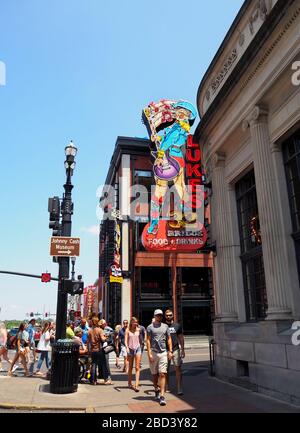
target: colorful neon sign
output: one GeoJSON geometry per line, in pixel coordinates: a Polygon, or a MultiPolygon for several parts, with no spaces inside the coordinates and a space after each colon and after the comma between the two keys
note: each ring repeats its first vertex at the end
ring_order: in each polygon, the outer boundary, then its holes
{"type": "Polygon", "coordinates": [[[201,163],[201,151],[198,144],[193,142],[193,136],[189,135],[190,129],[197,116],[195,108],[189,102],[181,101],[162,100],[157,103],[152,103],[143,110],[143,119],[152,142],[157,149],[151,153],[155,158],[153,168],[155,183],[155,189],[151,199],[151,217],[150,222],[145,228],[142,235],[142,243],[147,250],[162,251],[192,252],[204,248],[207,238],[207,234],[204,224],[204,202],[205,197],[202,186],[203,177],[201,163]],[[175,190],[176,196],[173,201],[173,208],[167,217],[163,212],[164,205],[168,190],[170,186],[175,190]],[[203,209],[203,218],[199,218],[199,209],[203,209]]]}

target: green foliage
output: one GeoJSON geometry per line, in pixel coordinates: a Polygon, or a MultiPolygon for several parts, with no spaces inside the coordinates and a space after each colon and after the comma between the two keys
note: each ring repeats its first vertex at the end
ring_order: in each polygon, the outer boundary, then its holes
{"type": "Polygon", "coordinates": [[[4,321],[6,328],[9,329],[16,327],[18,328],[22,322],[23,321],[17,320],[7,320],[5,321],[4,321]]]}

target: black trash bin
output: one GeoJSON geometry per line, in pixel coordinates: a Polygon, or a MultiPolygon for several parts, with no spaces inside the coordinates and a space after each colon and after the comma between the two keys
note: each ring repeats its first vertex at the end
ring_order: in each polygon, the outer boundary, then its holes
{"type": "Polygon", "coordinates": [[[50,392],[56,394],[64,394],[76,392],[78,388],[79,372],[79,345],[74,343],[72,340],[59,340],[52,345],[52,360],[51,369],[50,388],[50,392]]]}

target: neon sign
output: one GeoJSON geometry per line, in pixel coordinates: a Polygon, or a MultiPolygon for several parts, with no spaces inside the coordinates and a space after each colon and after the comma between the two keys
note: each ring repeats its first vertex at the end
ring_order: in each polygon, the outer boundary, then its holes
{"type": "Polygon", "coordinates": [[[150,222],[145,228],[142,235],[142,242],[146,250],[161,251],[193,252],[204,247],[207,239],[207,234],[204,224],[204,209],[205,195],[203,185],[203,176],[201,164],[201,151],[198,144],[193,142],[193,136],[189,135],[190,129],[196,118],[197,114],[193,105],[185,101],[162,100],[157,103],[152,103],[143,110],[143,120],[148,130],[150,138],[156,149],[152,154],[154,158],[153,170],[155,181],[155,188],[151,198],[151,217],[150,222]],[[166,198],[170,196],[167,191],[171,185],[173,189],[173,209],[169,208],[168,216],[164,212],[166,198]]]}

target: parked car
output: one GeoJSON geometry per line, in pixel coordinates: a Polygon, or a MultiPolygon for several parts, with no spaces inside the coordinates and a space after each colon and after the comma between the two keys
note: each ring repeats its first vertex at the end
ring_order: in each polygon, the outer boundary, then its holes
{"type": "Polygon", "coordinates": [[[10,349],[14,349],[13,344],[15,342],[15,338],[17,334],[19,328],[15,327],[14,328],[10,329],[7,334],[7,348],[10,349]]]}

